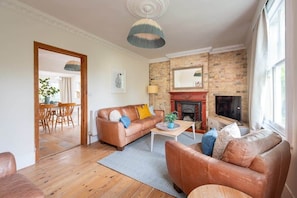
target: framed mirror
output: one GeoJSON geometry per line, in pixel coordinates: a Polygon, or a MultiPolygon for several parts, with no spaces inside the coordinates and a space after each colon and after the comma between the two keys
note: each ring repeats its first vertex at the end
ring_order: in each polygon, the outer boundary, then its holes
{"type": "Polygon", "coordinates": [[[203,67],[201,66],[197,66],[193,67],[190,67],[173,69],[173,89],[188,89],[203,88],[203,67]]]}

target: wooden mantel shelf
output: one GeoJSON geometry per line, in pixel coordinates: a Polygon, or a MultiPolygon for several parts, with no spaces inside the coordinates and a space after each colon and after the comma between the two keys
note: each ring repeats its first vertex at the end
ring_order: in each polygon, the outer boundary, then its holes
{"type": "Polygon", "coordinates": [[[181,100],[196,101],[203,101],[205,100],[206,102],[206,97],[208,92],[169,92],[171,96],[171,99],[179,100],[183,99],[181,100]]]}

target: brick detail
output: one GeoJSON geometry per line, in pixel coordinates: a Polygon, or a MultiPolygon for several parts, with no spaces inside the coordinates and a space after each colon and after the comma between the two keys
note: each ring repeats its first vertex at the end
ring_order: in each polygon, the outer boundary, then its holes
{"type": "MultiPolygon", "coordinates": [[[[154,63],[150,64],[149,69],[149,83],[152,85],[159,85],[159,93],[155,97],[155,105],[156,109],[165,109],[166,113],[170,112],[170,96],[169,92],[176,91],[172,89],[173,85],[172,78],[172,69],[177,68],[190,67],[203,65],[203,89],[193,89],[179,90],[180,92],[185,91],[208,91],[207,103],[207,115],[211,116],[215,115],[215,95],[231,95],[242,96],[242,121],[247,122],[248,120],[248,103],[247,68],[247,53],[245,49],[236,51],[214,54],[205,53],[194,55],[173,58],[166,62],[154,63]]],[[[150,96],[150,103],[152,103],[152,99],[150,96]]]]}

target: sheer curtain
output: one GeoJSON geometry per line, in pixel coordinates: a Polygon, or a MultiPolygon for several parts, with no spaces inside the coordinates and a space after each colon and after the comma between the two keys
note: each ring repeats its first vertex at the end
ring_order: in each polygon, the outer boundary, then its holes
{"type": "Polygon", "coordinates": [[[249,115],[250,129],[255,130],[260,129],[263,122],[264,117],[263,104],[263,99],[265,95],[265,85],[266,73],[268,50],[268,30],[267,15],[265,7],[264,7],[258,20],[254,28],[252,38],[252,44],[250,64],[249,89],[249,115]]]}
{"type": "Polygon", "coordinates": [[[61,102],[64,103],[68,103],[72,102],[72,82],[71,77],[62,77],[61,80],[60,91],[61,89],[61,102]]]}

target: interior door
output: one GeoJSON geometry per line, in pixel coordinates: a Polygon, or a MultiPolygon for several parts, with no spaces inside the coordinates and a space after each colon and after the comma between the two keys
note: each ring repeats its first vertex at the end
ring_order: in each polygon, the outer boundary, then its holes
{"type": "Polygon", "coordinates": [[[50,51],[67,55],[75,57],[80,58],[81,65],[80,78],[81,86],[80,84],[81,96],[81,112],[80,110],[81,118],[80,122],[81,132],[81,139],[80,141],[81,145],[87,145],[88,136],[87,129],[87,114],[88,116],[87,109],[87,56],[82,54],[70,51],[52,46],[37,42],[34,42],[34,104],[35,126],[35,140],[36,156],[36,160],[37,162],[40,158],[39,147],[39,117],[38,119],[39,113],[38,114],[39,108],[39,96],[38,92],[39,88],[39,57],[38,53],[39,49],[47,50],[50,51]]]}

